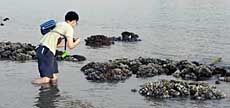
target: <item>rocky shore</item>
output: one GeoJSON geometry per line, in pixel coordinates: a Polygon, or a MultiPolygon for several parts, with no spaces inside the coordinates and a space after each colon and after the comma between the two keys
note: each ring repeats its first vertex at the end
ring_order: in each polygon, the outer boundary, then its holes
{"type": "Polygon", "coordinates": [[[149,82],[143,85],[141,85],[141,89],[139,91],[140,94],[147,97],[160,98],[167,98],[180,97],[185,98],[189,97],[189,98],[197,100],[216,99],[221,99],[226,97],[226,95],[214,86],[211,86],[206,83],[202,82],[196,82],[192,81],[192,82],[173,80],[160,80],[162,81],[150,82],[149,82]]]}
{"type": "Polygon", "coordinates": [[[176,61],[170,60],[168,59],[164,60],[153,58],[146,58],[140,57],[136,59],[128,59],[126,58],[111,60],[107,62],[99,63],[101,62],[92,62],[87,64],[81,68],[81,72],[82,70],[88,80],[97,81],[106,81],[121,80],[128,79],[131,75],[135,75],[138,78],[155,77],[153,76],[165,74],[166,75],[171,75],[177,78],[188,80],[200,81],[207,80],[213,77],[217,77],[219,76],[226,77],[230,76],[230,71],[226,69],[223,67],[218,67],[214,65],[202,64],[199,63],[194,61],[191,62],[186,60],[176,61]]]}
{"type": "MultiPolygon", "coordinates": [[[[0,60],[4,60],[21,61],[32,60],[36,60],[37,56],[36,55],[35,49],[37,47],[33,45],[28,43],[20,43],[4,42],[0,42],[0,60]]],[[[83,61],[87,59],[83,56],[79,55],[73,55],[67,56],[67,57],[63,59],[61,58],[61,54],[64,53],[61,51],[57,51],[57,60],[64,61],[62,60],[66,61],[74,61],[72,62],[83,61]]]]}

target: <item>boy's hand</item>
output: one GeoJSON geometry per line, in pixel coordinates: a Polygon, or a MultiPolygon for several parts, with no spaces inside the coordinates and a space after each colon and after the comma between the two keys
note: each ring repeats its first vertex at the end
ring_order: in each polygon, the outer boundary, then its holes
{"type": "Polygon", "coordinates": [[[76,38],[74,41],[74,43],[78,44],[76,45],[80,44],[80,38],[76,38]]]}

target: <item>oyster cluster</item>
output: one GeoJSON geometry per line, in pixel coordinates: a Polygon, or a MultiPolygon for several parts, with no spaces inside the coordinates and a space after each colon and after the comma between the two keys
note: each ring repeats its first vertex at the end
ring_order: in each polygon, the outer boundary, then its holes
{"type": "Polygon", "coordinates": [[[89,63],[81,68],[81,72],[82,70],[85,75],[86,75],[86,79],[98,82],[114,82],[127,79],[128,78],[132,75],[132,71],[131,73],[129,66],[124,63],[121,62],[124,60],[114,60],[116,61],[111,61],[107,63],[105,63],[93,62],[89,63]]]}
{"type": "Polygon", "coordinates": [[[34,49],[35,49],[35,46],[34,46],[30,44],[22,43],[18,43],[4,42],[0,42],[0,59],[5,60],[21,61],[30,60],[36,59],[36,53],[34,49]]]}
{"type": "Polygon", "coordinates": [[[215,99],[220,99],[225,98],[226,95],[214,86],[211,86],[204,82],[190,82],[174,80],[160,80],[162,81],[150,82],[149,82],[143,85],[141,85],[141,89],[139,89],[139,93],[144,96],[148,97],[159,98],[165,98],[182,97],[188,97],[192,99],[198,100],[215,99]]]}
{"type": "MultiPolygon", "coordinates": [[[[100,77],[101,73],[107,73],[111,72],[111,69],[118,68],[122,70],[123,71],[124,69],[133,74],[138,78],[155,77],[153,76],[165,74],[166,75],[172,75],[175,77],[180,78],[186,80],[191,80],[198,81],[207,80],[214,76],[214,75],[225,76],[229,76],[229,71],[222,67],[218,67],[205,64],[201,64],[197,62],[190,62],[186,60],[178,61],[169,60],[169,59],[164,60],[153,58],[146,58],[140,57],[136,59],[128,59],[126,58],[111,60],[107,62],[102,63],[98,62],[92,62],[83,66],[81,70],[82,70],[89,79],[118,79],[116,78],[106,78],[108,76],[101,76],[100,77]],[[123,67],[121,66],[125,66],[125,68],[123,67]],[[90,73],[92,74],[87,74],[90,73]],[[96,78],[91,78],[94,77],[96,78]]],[[[114,77],[118,74],[120,73],[117,73],[114,77]]],[[[126,79],[128,78],[124,78],[122,79],[126,79]]],[[[124,77],[126,76],[121,75],[124,77]]]]}
{"type": "MultiPolygon", "coordinates": [[[[20,43],[4,42],[0,42],[0,60],[4,60],[21,61],[32,60],[36,60],[37,56],[36,57],[36,53],[35,49],[37,47],[33,45],[28,43],[20,43]]],[[[67,56],[67,57],[63,59],[62,60],[61,55],[63,52],[61,51],[57,51],[57,60],[73,61],[74,62],[79,61],[83,61],[87,59],[83,56],[79,55],[73,55],[67,56]]]]}

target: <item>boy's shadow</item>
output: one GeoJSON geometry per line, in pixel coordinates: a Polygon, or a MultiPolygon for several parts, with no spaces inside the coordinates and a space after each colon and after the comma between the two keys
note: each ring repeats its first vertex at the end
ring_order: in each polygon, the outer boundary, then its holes
{"type": "Polygon", "coordinates": [[[58,101],[58,97],[60,97],[59,90],[57,86],[57,84],[53,84],[49,83],[51,84],[42,84],[39,90],[39,93],[37,97],[36,98],[35,106],[37,106],[39,108],[54,108],[56,107],[55,102],[57,105],[58,101]]]}

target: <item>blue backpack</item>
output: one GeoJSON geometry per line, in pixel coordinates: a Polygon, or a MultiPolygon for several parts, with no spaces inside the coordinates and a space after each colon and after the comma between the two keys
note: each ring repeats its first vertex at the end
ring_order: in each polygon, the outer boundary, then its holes
{"type": "Polygon", "coordinates": [[[42,35],[44,35],[51,31],[52,30],[56,27],[56,21],[54,20],[50,20],[40,25],[40,30],[42,35]]]}

